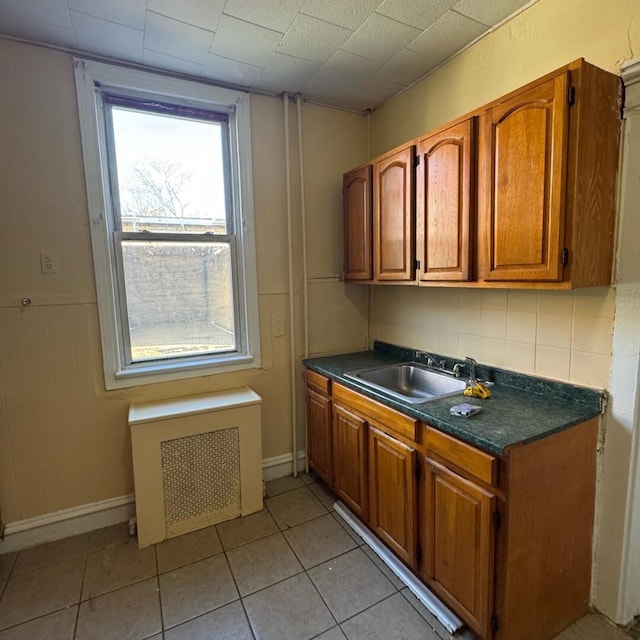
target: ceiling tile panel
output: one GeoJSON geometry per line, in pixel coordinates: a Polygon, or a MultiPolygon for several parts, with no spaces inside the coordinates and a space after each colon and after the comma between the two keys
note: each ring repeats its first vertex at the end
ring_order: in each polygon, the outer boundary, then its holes
{"type": "Polygon", "coordinates": [[[427,28],[443,15],[455,4],[457,0],[385,0],[377,10],[378,13],[404,23],[410,25],[423,29],[427,28]]]}
{"type": "Polygon", "coordinates": [[[0,0],[0,21],[4,21],[5,16],[21,17],[55,25],[59,27],[71,28],[71,24],[68,6],[65,0],[0,0]]]}
{"type": "Polygon", "coordinates": [[[277,47],[277,52],[322,63],[328,60],[334,52],[342,46],[352,34],[353,31],[304,14],[299,14],[277,47]]]}
{"type": "Polygon", "coordinates": [[[359,83],[365,78],[370,76],[380,67],[380,63],[345,51],[338,51],[327,61],[316,74],[316,77],[336,83],[351,85],[359,83]]]}
{"type": "Polygon", "coordinates": [[[430,67],[430,58],[409,49],[404,49],[386,63],[376,72],[376,76],[402,85],[407,86],[413,83],[427,73],[430,67]]]}
{"type": "Polygon", "coordinates": [[[461,0],[453,6],[454,10],[488,26],[494,26],[520,9],[530,1],[528,0],[494,0],[490,3],[485,0],[461,0]]]}
{"type": "Polygon", "coordinates": [[[487,30],[486,26],[463,16],[453,11],[449,11],[411,43],[408,48],[429,58],[431,65],[436,66],[454,54],[487,30]]]}
{"type": "Polygon", "coordinates": [[[202,67],[201,76],[238,86],[247,87],[251,87],[256,79],[260,76],[262,68],[226,58],[213,54],[209,53],[206,58],[202,67]]]}
{"type": "Polygon", "coordinates": [[[153,12],[148,11],[147,15],[144,46],[147,49],[175,57],[202,64],[206,57],[213,40],[213,32],[184,23],[153,12]]]}
{"type": "Polygon", "coordinates": [[[256,66],[264,67],[272,56],[283,35],[284,34],[222,14],[210,52],[228,58],[256,66]]]}
{"type": "Polygon", "coordinates": [[[420,30],[378,14],[373,13],[349,39],[342,48],[351,53],[382,62],[386,62],[401,50],[410,42],[420,35],[420,30]]]}
{"type": "Polygon", "coordinates": [[[70,12],[77,47],[82,50],[123,60],[137,62],[142,62],[143,41],[144,31],[137,29],[131,28],[75,11],[70,12]]]}
{"type": "Polygon", "coordinates": [[[37,42],[47,42],[55,45],[64,47],[75,48],[75,39],[73,31],[71,27],[63,27],[56,25],[22,17],[8,12],[0,13],[0,34],[5,34],[37,42]]]}
{"type": "Polygon", "coordinates": [[[181,0],[177,3],[176,0],[147,0],[147,8],[152,11],[177,20],[214,32],[217,28],[220,17],[225,4],[225,0],[181,0]]]}
{"type": "Polygon", "coordinates": [[[163,70],[167,70],[180,73],[196,76],[200,75],[202,68],[201,64],[191,61],[178,58],[154,51],[146,49],[143,52],[143,63],[148,66],[163,70]]]}
{"type": "Polygon", "coordinates": [[[71,9],[113,22],[138,29],[144,29],[146,4],[145,0],[127,0],[127,2],[104,2],[104,0],[67,0],[69,8],[71,9]]]}
{"type": "Polygon", "coordinates": [[[380,4],[382,0],[307,0],[300,12],[353,30],[358,28],[380,4]]]}
{"type": "Polygon", "coordinates": [[[306,0],[227,0],[224,10],[225,14],[231,16],[278,31],[285,32],[292,24],[298,12],[306,0]]]}
{"type": "Polygon", "coordinates": [[[316,62],[276,53],[265,68],[260,78],[254,83],[254,87],[263,90],[277,93],[281,93],[286,91],[292,94],[300,91],[309,78],[317,72],[321,65],[316,62]]]}

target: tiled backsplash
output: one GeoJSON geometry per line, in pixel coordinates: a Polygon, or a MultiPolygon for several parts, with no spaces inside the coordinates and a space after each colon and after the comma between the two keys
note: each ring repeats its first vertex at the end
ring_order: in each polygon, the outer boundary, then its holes
{"type": "Polygon", "coordinates": [[[611,288],[582,289],[570,292],[515,290],[497,290],[397,287],[377,287],[373,289],[370,333],[373,339],[429,350],[459,358],[470,356],[488,364],[526,373],[598,388],[608,388],[615,299],[615,290],[611,288]]]}

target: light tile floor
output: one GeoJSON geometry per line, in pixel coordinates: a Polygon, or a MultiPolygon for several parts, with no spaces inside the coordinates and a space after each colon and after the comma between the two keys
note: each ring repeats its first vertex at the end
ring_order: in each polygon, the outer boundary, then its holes
{"type": "MultiPolygon", "coordinates": [[[[333,499],[323,486],[305,474],[299,478],[284,478],[270,482],[264,511],[186,535],[140,550],[124,524],[35,547],[18,553],[0,555],[0,640],[311,640],[453,640],[447,632],[332,510],[333,499]]],[[[556,640],[629,640],[629,636],[596,615],[588,615],[563,633],[556,640]]]]}

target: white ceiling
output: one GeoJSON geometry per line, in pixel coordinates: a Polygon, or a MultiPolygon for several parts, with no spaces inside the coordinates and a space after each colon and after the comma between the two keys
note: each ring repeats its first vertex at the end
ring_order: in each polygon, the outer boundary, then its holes
{"type": "Polygon", "coordinates": [[[0,34],[219,81],[230,85],[273,93],[300,93],[305,99],[358,110],[373,108],[404,89],[532,0],[0,0],[0,34]]]}

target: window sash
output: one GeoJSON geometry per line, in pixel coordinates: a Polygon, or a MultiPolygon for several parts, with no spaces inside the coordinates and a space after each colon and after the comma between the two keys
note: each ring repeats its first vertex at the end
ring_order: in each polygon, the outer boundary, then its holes
{"type": "Polygon", "coordinates": [[[244,328],[243,306],[240,302],[238,281],[237,238],[233,235],[199,234],[176,234],[145,232],[129,232],[115,231],[113,235],[118,289],[116,305],[118,309],[118,332],[121,354],[125,367],[132,369],[141,366],[148,366],[152,363],[161,364],[175,362],[186,363],[204,358],[219,358],[231,354],[243,355],[247,349],[247,338],[244,328]],[[228,244],[230,250],[231,274],[231,284],[233,307],[235,349],[197,355],[162,357],[146,360],[134,360],[131,339],[127,290],[125,280],[124,258],[122,249],[124,241],[145,242],[175,242],[183,245],[208,243],[215,244],[228,244]]]}

